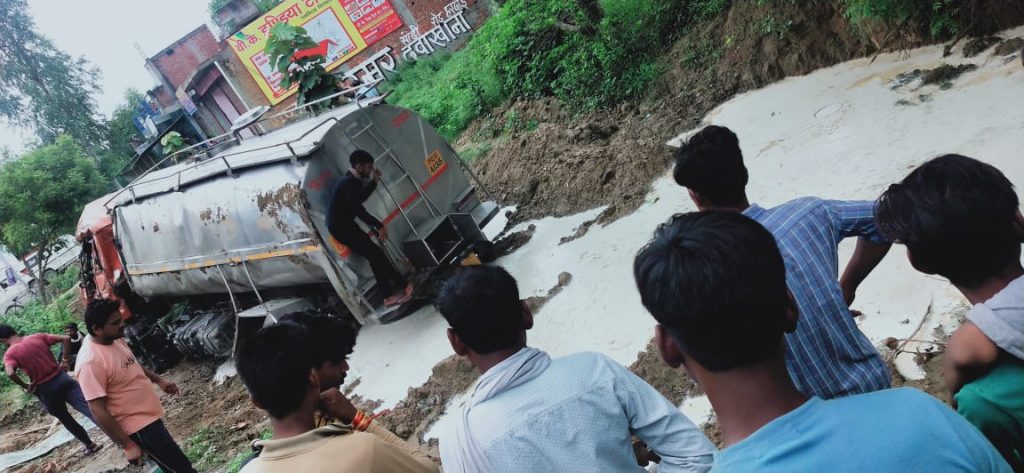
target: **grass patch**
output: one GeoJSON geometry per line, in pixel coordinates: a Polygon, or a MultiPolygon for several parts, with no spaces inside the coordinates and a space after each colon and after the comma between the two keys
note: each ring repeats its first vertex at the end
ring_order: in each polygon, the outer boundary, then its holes
{"type": "Polygon", "coordinates": [[[217,440],[227,435],[227,433],[221,429],[206,427],[202,427],[194,434],[187,439],[185,443],[185,453],[189,460],[197,471],[209,471],[214,470],[229,462],[226,452],[221,452],[217,445],[217,440]]]}
{"type": "Polygon", "coordinates": [[[494,145],[494,141],[487,141],[482,143],[471,145],[458,152],[459,156],[464,162],[468,164],[473,162],[480,157],[489,153],[494,145]]]}

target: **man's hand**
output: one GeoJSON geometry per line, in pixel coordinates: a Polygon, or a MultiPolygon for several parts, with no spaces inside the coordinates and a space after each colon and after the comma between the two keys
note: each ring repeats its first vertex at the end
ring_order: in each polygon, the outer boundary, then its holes
{"type": "Polygon", "coordinates": [[[180,391],[179,390],[175,383],[166,380],[161,378],[157,383],[161,390],[166,393],[174,395],[178,395],[180,391]]]}
{"type": "Polygon", "coordinates": [[[382,172],[379,167],[374,167],[373,172],[373,178],[378,181],[380,181],[382,177],[382,172]]]}
{"type": "Polygon", "coordinates": [[[133,442],[129,442],[124,448],[125,457],[128,462],[133,465],[141,465],[143,452],[139,446],[133,442]]]}
{"type": "Polygon", "coordinates": [[[381,241],[386,241],[388,238],[388,232],[385,226],[383,226],[380,228],[376,230],[378,237],[381,241]]]}
{"type": "Polygon", "coordinates": [[[61,361],[60,366],[63,371],[70,371],[70,360],[66,359],[65,359],[61,361]]]}
{"type": "Polygon", "coordinates": [[[851,287],[852,285],[841,280],[840,284],[843,294],[845,302],[848,306],[852,306],[853,303],[856,297],[856,287],[851,287]]]}
{"type": "Polygon", "coordinates": [[[357,410],[353,404],[336,388],[332,388],[320,393],[320,409],[327,413],[331,417],[335,418],[347,424],[351,423],[356,415],[357,410]]]}

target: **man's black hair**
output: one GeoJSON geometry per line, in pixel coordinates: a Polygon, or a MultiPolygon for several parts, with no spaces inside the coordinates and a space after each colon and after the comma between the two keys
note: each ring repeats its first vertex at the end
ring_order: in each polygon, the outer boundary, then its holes
{"type": "Polygon", "coordinates": [[[91,335],[95,335],[93,331],[94,327],[100,327],[105,326],[112,314],[118,311],[121,304],[117,301],[105,299],[96,299],[90,301],[87,306],[84,316],[84,322],[87,332],[91,335]]]}
{"type": "Polygon", "coordinates": [[[18,334],[16,330],[12,326],[5,324],[0,324],[0,339],[7,339],[12,337],[18,334]]]}
{"type": "Polygon", "coordinates": [[[310,388],[309,375],[314,367],[315,351],[309,342],[310,332],[300,325],[292,322],[283,322],[263,328],[251,339],[241,345],[236,361],[236,368],[250,395],[275,419],[281,419],[293,413],[301,407],[303,399],[310,388]]]}
{"type": "Polygon", "coordinates": [[[373,156],[368,152],[362,149],[358,149],[351,154],[349,159],[350,161],[350,165],[353,167],[364,164],[372,164],[374,160],[373,156]]]}
{"type": "Polygon", "coordinates": [[[281,317],[280,322],[293,322],[306,328],[309,333],[308,343],[314,348],[315,356],[315,365],[319,367],[323,362],[328,361],[337,364],[342,362],[353,351],[358,333],[358,329],[351,323],[339,317],[324,315],[308,312],[298,312],[281,317]]]}
{"type": "Polygon", "coordinates": [[[1020,202],[1011,182],[995,167],[968,157],[950,154],[935,158],[918,167],[899,183],[891,185],[879,199],[875,209],[876,222],[884,235],[906,246],[916,267],[947,277],[955,285],[968,288],[976,287],[1014,264],[1019,264],[1021,252],[1021,237],[1015,223],[1020,202]]]}
{"type": "Polygon", "coordinates": [[[782,339],[786,329],[789,304],[783,260],[772,235],[755,221],[736,212],[702,212],[676,215],[657,229],[651,242],[640,251],[634,262],[634,274],[643,305],[678,343],[685,356],[694,359],[709,371],[720,372],[751,365],[778,355],[783,349],[782,339]]]}
{"type": "Polygon", "coordinates": [[[67,329],[73,329],[76,331],[78,330],[78,326],[77,323],[73,322],[69,322],[65,324],[64,328],[67,329]]]}
{"type": "Polygon", "coordinates": [[[678,184],[691,190],[709,204],[718,205],[733,205],[743,203],[746,199],[745,189],[749,178],[737,137],[729,128],[711,125],[706,127],[691,137],[675,152],[674,161],[673,177],[678,184]]]}
{"type": "Polygon", "coordinates": [[[515,279],[504,269],[498,266],[477,266],[463,268],[445,282],[436,300],[435,305],[459,337],[470,349],[479,354],[486,354],[514,346],[521,332],[525,329],[523,307],[515,279]]]}

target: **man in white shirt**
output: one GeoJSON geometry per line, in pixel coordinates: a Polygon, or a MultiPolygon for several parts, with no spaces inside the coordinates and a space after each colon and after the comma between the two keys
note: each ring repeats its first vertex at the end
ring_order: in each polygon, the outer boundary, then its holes
{"type": "Polygon", "coordinates": [[[645,382],[608,357],[595,353],[582,353],[557,359],[526,345],[526,333],[533,325],[532,314],[520,298],[515,279],[499,266],[465,268],[446,282],[435,304],[451,326],[447,335],[456,354],[467,357],[482,374],[452,431],[442,434],[439,443],[445,473],[624,472],[642,472],[631,445],[631,435],[636,435],[661,457],[659,472],[706,472],[710,468],[715,448],[702,432],[666,399],[645,382]]]}

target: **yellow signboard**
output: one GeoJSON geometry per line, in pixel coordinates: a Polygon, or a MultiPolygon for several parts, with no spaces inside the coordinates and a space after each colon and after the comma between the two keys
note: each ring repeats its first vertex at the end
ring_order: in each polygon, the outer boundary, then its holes
{"type": "Polygon", "coordinates": [[[305,28],[312,39],[326,49],[326,61],[325,68],[329,71],[339,66],[375,42],[401,27],[402,22],[388,0],[287,0],[228,38],[229,44],[255,80],[271,104],[278,104],[297,90],[297,84],[288,90],[280,87],[282,75],[273,68],[268,55],[264,52],[271,29],[275,24],[284,22],[305,28]]]}

